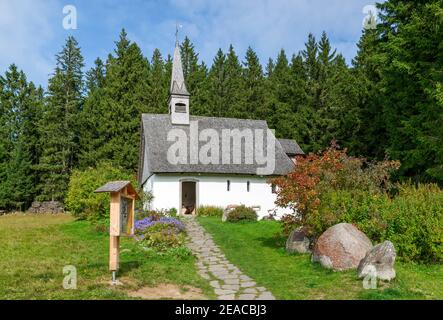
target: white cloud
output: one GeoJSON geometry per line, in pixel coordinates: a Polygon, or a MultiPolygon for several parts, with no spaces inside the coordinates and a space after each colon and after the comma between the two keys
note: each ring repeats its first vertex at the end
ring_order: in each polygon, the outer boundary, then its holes
{"type": "Polygon", "coordinates": [[[0,0],[0,73],[3,74],[10,64],[14,63],[28,75],[30,79],[40,84],[46,83],[48,74],[50,73],[53,65],[53,52],[48,53],[47,48],[51,46],[51,41],[54,37],[53,24],[59,21],[61,29],[61,18],[55,0],[36,1],[34,0],[0,0]]]}
{"type": "Polygon", "coordinates": [[[365,0],[257,0],[215,0],[211,1],[195,0],[170,0],[173,7],[177,8],[176,12],[186,20],[184,32],[188,32],[187,26],[191,25],[193,29],[188,31],[196,36],[196,43],[202,54],[202,58],[209,62],[219,47],[226,49],[231,42],[239,54],[243,55],[249,44],[259,53],[263,60],[269,57],[275,57],[281,48],[286,49],[288,55],[303,49],[308,33],[312,32],[318,38],[323,30],[327,32],[333,45],[341,50],[349,62],[357,50],[355,45],[361,34],[361,22],[364,17],[362,11],[363,7],[372,2],[365,0]]]}

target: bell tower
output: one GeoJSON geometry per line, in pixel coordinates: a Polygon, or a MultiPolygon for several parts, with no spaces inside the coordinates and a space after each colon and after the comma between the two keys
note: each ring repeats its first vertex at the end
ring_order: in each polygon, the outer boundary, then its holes
{"type": "Polygon", "coordinates": [[[184,79],[179,43],[177,40],[176,42],[173,59],[172,75],[171,80],[170,93],[168,101],[169,107],[169,112],[171,119],[171,123],[177,125],[189,125],[189,101],[190,95],[186,87],[184,79]]]}

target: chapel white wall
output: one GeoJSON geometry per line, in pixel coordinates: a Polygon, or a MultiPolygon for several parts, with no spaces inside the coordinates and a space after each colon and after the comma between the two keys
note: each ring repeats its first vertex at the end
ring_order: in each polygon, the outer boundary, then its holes
{"type": "Polygon", "coordinates": [[[263,177],[245,176],[226,176],[204,175],[159,175],[157,174],[150,177],[144,185],[144,190],[152,192],[154,199],[151,205],[151,209],[161,210],[175,208],[179,211],[181,206],[180,195],[180,181],[187,180],[193,180],[198,181],[197,192],[198,196],[198,206],[207,205],[225,207],[232,204],[243,204],[247,206],[259,206],[262,208],[258,211],[259,219],[269,214],[269,210],[276,210],[278,216],[291,212],[289,209],[277,208],[275,204],[276,198],[276,194],[272,193],[271,185],[267,183],[267,178],[263,177]],[[230,191],[227,191],[227,180],[230,180],[230,191]],[[250,192],[247,191],[247,181],[250,181],[250,192]]]}

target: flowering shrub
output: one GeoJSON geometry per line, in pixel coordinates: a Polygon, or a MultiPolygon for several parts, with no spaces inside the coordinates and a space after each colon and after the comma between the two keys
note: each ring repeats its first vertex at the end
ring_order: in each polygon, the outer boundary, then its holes
{"type": "Polygon", "coordinates": [[[277,202],[280,206],[291,207],[296,213],[282,217],[283,233],[288,234],[294,227],[303,226],[314,240],[328,228],[338,223],[345,222],[354,224],[361,230],[376,244],[386,240],[392,241],[400,258],[412,261],[432,263],[441,263],[443,259],[443,192],[438,186],[430,184],[416,186],[409,183],[393,185],[390,180],[390,172],[398,168],[400,163],[393,161],[372,162],[368,163],[361,159],[347,156],[345,151],[333,146],[321,154],[298,158],[296,168],[286,176],[271,181],[279,187],[277,191],[277,202]],[[396,189],[397,194],[392,198],[391,189],[396,189]]]}
{"type": "Polygon", "coordinates": [[[185,226],[182,222],[175,218],[152,215],[151,216],[135,222],[135,230],[136,240],[138,241],[143,245],[161,251],[163,251],[184,245],[185,230],[185,226]]]}
{"type": "MultiPolygon", "coordinates": [[[[399,163],[395,161],[387,161],[368,163],[363,159],[351,157],[346,154],[346,150],[340,150],[333,144],[321,154],[310,154],[304,157],[297,157],[297,164],[292,172],[285,176],[274,179],[270,181],[277,186],[277,206],[292,208],[294,213],[282,218],[283,230],[287,234],[295,227],[304,226],[310,236],[316,237],[324,231],[329,224],[328,217],[323,216],[319,211],[322,201],[327,197],[329,192],[344,190],[352,191],[363,190],[371,194],[383,193],[391,188],[390,173],[399,167],[399,163]]],[[[337,217],[329,217],[329,221],[335,221],[337,217]]]]}

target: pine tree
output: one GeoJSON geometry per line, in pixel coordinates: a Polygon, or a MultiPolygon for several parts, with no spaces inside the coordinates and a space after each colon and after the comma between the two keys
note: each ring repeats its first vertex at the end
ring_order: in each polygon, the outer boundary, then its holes
{"type": "Polygon", "coordinates": [[[105,66],[103,62],[99,57],[94,61],[94,65],[90,70],[86,72],[86,86],[88,94],[83,107],[79,115],[79,120],[78,122],[80,134],[79,149],[79,160],[78,167],[82,169],[95,166],[99,160],[99,155],[97,151],[104,142],[104,138],[100,135],[99,128],[102,123],[102,118],[99,106],[103,92],[103,88],[105,80],[105,66]]]}
{"type": "Polygon", "coordinates": [[[29,206],[35,195],[37,178],[34,167],[38,159],[38,135],[35,124],[40,116],[42,96],[41,89],[36,89],[33,83],[28,83],[25,74],[17,69],[16,65],[11,65],[6,73],[4,78],[0,77],[0,136],[1,140],[0,145],[0,208],[19,210],[24,210],[29,206]]]}
{"type": "Polygon", "coordinates": [[[319,72],[323,72],[323,76],[327,76],[328,67],[329,67],[331,63],[333,63],[336,57],[336,50],[332,50],[329,39],[328,38],[326,32],[323,31],[321,38],[318,44],[318,57],[319,63],[323,70],[319,72]]]}
{"type": "Polygon", "coordinates": [[[269,58],[265,68],[266,71],[265,74],[266,77],[269,78],[271,77],[275,66],[274,63],[273,59],[271,58],[269,58]]]}
{"type": "Polygon", "coordinates": [[[308,34],[308,40],[305,44],[305,49],[301,53],[302,56],[305,63],[306,73],[308,82],[308,86],[309,86],[313,96],[315,97],[317,89],[316,87],[319,76],[318,53],[318,45],[315,38],[313,34],[308,34]]]}
{"type": "Polygon", "coordinates": [[[77,42],[73,37],[68,37],[65,45],[60,53],[56,56],[57,62],[54,74],[49,81],[48,92],[42,118],[39,124],[39,130],[41,137],[40,144],[42,151],[37,168],[40,172],[39,200],[63,200],[68,183],[70,173],[76,164],[79,144],[79,134],[78,129],[79,114],[82,108],[84,88],[83,71],[83,58],[77,42]]]}
{"type": "Polygon", "coordinates": [[[210,107],[210,115],[220,117],[224,115],[226,111],[227,95],[228,88],[227,88],[226,65],[226,57],[221,48],[217,52],[216,57],[214,58],[212,66],[209,72],[209,92],[211,104],[210,107]]]}
{"type": "Polygon", "coordinates": [[[169,83],[170,75],[168,75],[166,71],[166,67],[161,54],[159,50],[155,49],[151,60],[149,76],[149,84],[150,90],[149,97],[149,109],[152,110],[152,113],[168,113],[168,107],[166,102],[168,97],[169,91],[169,83]]]}
{"type": "Polygon", "coordinates": [[[322,104],[318,114],[321,119],[320,124],[320,129],[321,135],[318,139],[321,148],[325,148],[334,140],[342,147],[347,148],[351,154],[355,154],[355,150],[358,145],[355,140],[355,138],[361,127],[361,115],[358,107],[359,99],[361,92],[359,84],[356,77],[348,68],[343,57],[339,53],[328,66],[327,75],[322,86],[322,104]]]}
{"type": "Polygon", "coordinates": [[[135,170],[138,162],[140,119],[141,113],[150,112],[149,95],[149,69],[148,62],[143,56],[137,44],[129,42],[124,28],[117,43],[114,55],[109,55],[106,65],[106,76],[100,100],[99,109],[101,116],[101,123],[98,128],[98,134],[104,140],[97,150],[96,162],[104,160],[110,161],[115,165],[131,170],[135,170]]]}
{"type": "Polygon", "coordinates": [[[377,31],[372,29],[366,29],[363,33],[357,45],[358,49],[357,55],[353,60],[353,68],[352,72],[355,79],[354,86],[358,88],[358,98],[356,105],[359,115],[360,124],[351,141],[349,147],[352,154],[363,156],[372,159],[383,159],[386,155],[387,144],[388,140],[383,113],[383,100],[380,94],[380,67],[373,57],[376,53],[377,43],[377,31]]]}
{"type": "Polygon", "coordinates": [[[187,88],[191,95],[190,100],[190,109],[192,114],[199,115],[207,113],[208,96],[209,94],[206,82],[208,71],[204,63],[199,64],[198,55],[195,50],[195,48],[188,37],[186,37],[181,45],[181,53],[184,77],[185,79],[187,88]]]}
{"type": "Polygon", "coordinates": [[[105,66],[103,62],[100,58],[97,58],[94,62],[94,67],[93,67],[87,72],[86,73],[86,88],[88,92],[88,94],[90,94],[98,88],[102,88],[105,78],[105,66]]]}
{"type": "Polygon", "coordinates": [[[243,79],[242,83],[243,85],[242,90],[244,98],[244,109],[242,118],[255,118],[259,119],[267,117],[267,110],[265,109],[264,98],[264,77],[262,67],[257,55],[251,47],[248,47],[243,68],[243,79]]]}
{"type": "Polygon", "coordinates": [[[9,137],[7,128],[8,118],[8,110],[3,102],[4,90],[5,82],[4,78],[0,76],[0,208],[6,208],[6,198],[7,200],[6,187],[5,182],[7,178],[7,164],[9,160],[8,154],[9,144],[9,137]]]}
{"type": "Polygon", "coordinates": [[[296,55],[294,54],[291,60],[290,71],[291,76],[290,80],[291,112],[293,119],[291,119],[294,123],[292,130],[284,137],[295,139],[305,152],[310,151],[311,135],[310,127],[312,122],[313,114],[312,110],[307,103],[308,99],[307,80],[306,71],[302,55],[300,53],[296,55]]]}
{"type": "Polygon", "coordinates": [[[443,38],[443,21],[441,17],[442,0],[407,3],[392,0],[380,5],[385,14],[382,18],[383,23],[381,27],[382,42],[387,41],[387,45],[381,44],[382,56],[385,60],[382,72],[382,85],[386,88],[385,95],[390,98],[390,102],[385,104],[384,112],[387,120],[387,127],[390,143],[388,150],[389,154],[402,162],[401,173],[410,176],[425,180],[432,178],[443,183],[443,137],[442,133],[443,121],[443,115],[441,107],[441,91],[443,60],[441,53],[441,42],[443,38]]]}
{"type": "Polygon", "coordinates": [[[223,116],[228,117],[241,118],[244,114],[242,113],[244,102],[244,98],[243,94],[241,90],[242,84],[242,68],[237,55],[232,45],[230,45],[226,58],[225,66],[226,82],[226,92],[225,101],[224,112],[223,116]]]}
{"type": "Polygon", "coordinates": [[[288,60],[285,52],[282,48],[277,58],[271,74],[266,83],[266,94],[265,107],[269,115],[267,119],[269,126],[276,130],[276,134],[278,138],[288,137],[292,136],[292,132],[295,125],[291,108],[292,103],[290,78],[291,80],[291,74],[288,60]]]}

